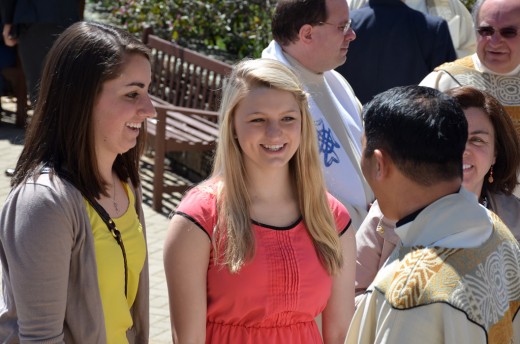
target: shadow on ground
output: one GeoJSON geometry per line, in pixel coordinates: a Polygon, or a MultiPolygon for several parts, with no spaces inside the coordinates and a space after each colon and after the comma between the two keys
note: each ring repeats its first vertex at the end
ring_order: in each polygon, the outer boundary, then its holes
{"type": "MultiPolygon", "coordinates": [[[[152,207],[153,187],[153,167],[150,158],[144,156],[141,160],[141,169],[140,167],[143,193],[143,203],[151,207],[152,207]]],[[[159,213],[165,216],[171,216],[171,214],[177,207],[183,195],[182,193],[175,193],[169,194],[163,193],[163,198],[162,207],[159,213]]],[[[165,166],[165,175],[164,179],[167,184],[177,184],[190,183],[190,182],[174,173],[165,166]]]]}
{"type": "Polygon", "coordinates": [[[11,144],[18,145],[23,145],[24,139],[25,129],[15,126],[14,122],[16,118],[14,113],[3,109],[0,113],[0,140],[8,140],[11,144]]]}

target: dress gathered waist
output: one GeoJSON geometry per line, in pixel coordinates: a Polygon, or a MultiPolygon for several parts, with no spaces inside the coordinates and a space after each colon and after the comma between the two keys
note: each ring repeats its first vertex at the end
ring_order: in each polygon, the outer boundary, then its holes
{"type": "Polygon", "coordinates": [[[208,320],[206,328],[206,344],[221,343],[264,343],[267,341],[271,343],[308,344],[322,344],[323,342],[317,325],[314,320],[283,324],[277,324],[269,322],[266,324],[237,324],[212,322],[208,320]]]}

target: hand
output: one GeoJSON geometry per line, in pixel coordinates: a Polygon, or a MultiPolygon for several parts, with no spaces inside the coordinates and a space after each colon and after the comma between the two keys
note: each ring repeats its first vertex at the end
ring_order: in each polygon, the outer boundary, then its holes
{"type": "Polygon", "coordinates": [[[15,46],[17,44],[17,40],[10,34],[11,30],[11,24],[4,24],[3,31],[3,36],[4,42],[6,46],[11,47],[15,46]]]}

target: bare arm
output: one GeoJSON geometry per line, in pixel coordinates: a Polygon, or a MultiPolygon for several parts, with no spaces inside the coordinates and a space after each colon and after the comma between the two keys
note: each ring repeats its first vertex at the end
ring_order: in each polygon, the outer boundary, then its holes
{"type": "Polygon", "coordinates": [[[164,245],[164,264],[169,297],[171,326],[173,343],[205,343],[206,335],[207,291],[207,272],[210,256],[211,243],[206,233],[192,222],[182,216],[176,215],[170,221],[164,245]]]}
{"type": "Polygon", "coordinates": [[[331,296],[325,309],[322,314],[322,321],[324,344],[339,343],[343,344],[352,318],[354,313],[354,296],[355,264],[356,244],[354,230],[351,228],[340,237],[342,248],[344,261],[344,265],[339,274],[333,277],[333,282],[331,296]]]}

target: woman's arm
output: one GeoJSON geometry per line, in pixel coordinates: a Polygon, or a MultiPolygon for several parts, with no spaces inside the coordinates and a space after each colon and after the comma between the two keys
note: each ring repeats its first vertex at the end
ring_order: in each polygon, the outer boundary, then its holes
{"type": "Polygon", "coordinates": [[[207,272],[210,256],[211,243],[206,233],[191,221],[179,215],[175,215],[170,222],[164,246],[164,264],[169,297],[173,343],[205,343],[206,335],[207,291],[207,272]]]}
{"type": "Polygon", "coordinates": [[[63,196],[57,196],[49,187],[36,184],[27,184],[9,197],[1,213],[0,230],[2,261],[14,299],[16,310],[19,335],[21,340],[62,342],[69,284],[69,275],[71,264],[71,253],[75,245],[74,232],[75,221],[74,214],[81,199],[63,201],[63,196]]]}
{"type": "Polygon", "coordinates": [[[331,296],[322,314],[322,328],[324,344],[339,343],[343,344],[352,318],[354,313],[354,290],[355,270],[356,266],[355,261],[356,243],[354,229],[350,228],[340,238],[343,254],[344,264],[339,274],[333,277],[333,282],[331,296]]]}
{"type": "MultiPolygon", "coordinates": [[[[381,258],[383,247],[383,238],[376,230],[382,216],[380,212],[372,207],[356,234],[356,269],[355,292],[356,296],[362,295],[374,279],[381,265],[381,258]]],[[[376,203],[375,207],[379,208],[376,203]]]]}
{"type": "Polygon", "coordinates": [[[376,200],[356,234],[356,278],[355,282],[356,304],[360,302],[360,296],[364,294],[366,290],[374,280],[378,272],[392,252],[395,247],[400,240],[395,231],[395,222],[384,217],[376,200]]]}

